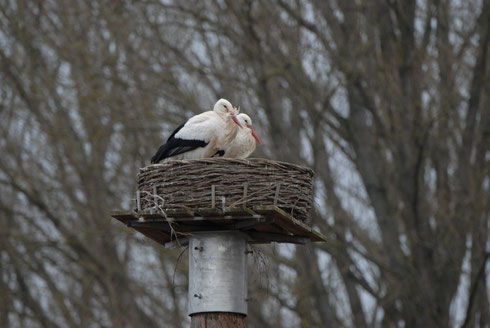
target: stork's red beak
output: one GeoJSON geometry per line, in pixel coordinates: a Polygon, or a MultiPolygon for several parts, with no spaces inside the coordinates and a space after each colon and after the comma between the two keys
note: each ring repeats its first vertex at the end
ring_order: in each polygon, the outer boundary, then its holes
{"type": "Polygon", "coordinates": [[[238,120],[234,114],[230,114],[231,117],[234,122],[241,128],[243,128],[241,124],[240,124],[238,120]]]}
{"type": "Polygon", "coordinates": [[[253,136],[257,141],[259,144],[263,144],[262,143],[258,136],[255,132],[253,128],[254,127],[249,126],[249,127],[251,130],[253,136]]]}

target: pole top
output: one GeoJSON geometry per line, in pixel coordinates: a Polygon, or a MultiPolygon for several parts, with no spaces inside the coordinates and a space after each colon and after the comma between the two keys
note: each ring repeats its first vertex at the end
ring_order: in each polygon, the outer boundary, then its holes
{"type": "Polygon", "coordinates": [[[189,315],[210,312],[229,312],[247,315],[247,235],[236,231],[194,233],[190,238],[189,249],[189,278],[188,307],[189,315]]]}

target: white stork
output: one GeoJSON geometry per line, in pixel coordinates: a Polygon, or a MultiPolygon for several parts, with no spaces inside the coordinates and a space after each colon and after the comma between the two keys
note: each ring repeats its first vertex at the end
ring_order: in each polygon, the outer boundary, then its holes
{"type": "Polygon", "coordinates": [[[188,121],[181,125],[171,134],[166,143],[161,146],[151,160],[151,163],[158,163],[166,159],[197,159],[210,157],[228,144],[235,138],[239,127],[242,128],[236,116],[238,112],[227,99],[221,99],[216,102],[212,111],[208,111],[191,117],[188,121]]]}
{"type": "Polygon", "coordinates": [[[216,154],[222,156],[225,158],[235,158],[242,159],[246,158],[251,154],[252,154],[256,147],[256,140],[259,144],[263,144],[252,127],[252,121],[250,117],[244,113],[237,115],[237,119],[240,124],[246,128],[244,128],[239,130],[236,136],[227,146],[220,149],[216,154]]]}

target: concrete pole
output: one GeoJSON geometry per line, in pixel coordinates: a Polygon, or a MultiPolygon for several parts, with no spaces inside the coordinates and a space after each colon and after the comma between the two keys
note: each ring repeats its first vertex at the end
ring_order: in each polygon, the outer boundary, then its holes
{"type": "Polygon", "coordinates": [[[239,232],[219,232],[194,233],[190,238],[189,249],[189,272],[188,313],[191,317],[191,328],[208,327],[206,328],[245,327],[245,317],[247,313],[247,285],[248,281],[247,268],[247,236],[239,232]]]}

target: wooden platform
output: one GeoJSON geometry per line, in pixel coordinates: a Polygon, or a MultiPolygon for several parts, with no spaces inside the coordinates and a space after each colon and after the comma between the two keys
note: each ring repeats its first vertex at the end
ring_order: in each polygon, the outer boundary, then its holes
{"type": "Polygon", "coordinates": [[[198,232],[220,231],[231,230],[245,232],[249,237],[249,243],[256,244],[262,244],[271,242],[304,244],[309,240],[315,242],[325,242],[327,238],[301,221],[294,218],[276,206],[256,206],[252,208],[227,208],[223,210],[216,208],[201,208],[193,211],[188,209],[160,211],[147,211],[143,212],[125,211],[113,211],[112,217],[159,243],[168,247],[176,247],[186,245],[188,241],[188,236],[198,232]]]}

